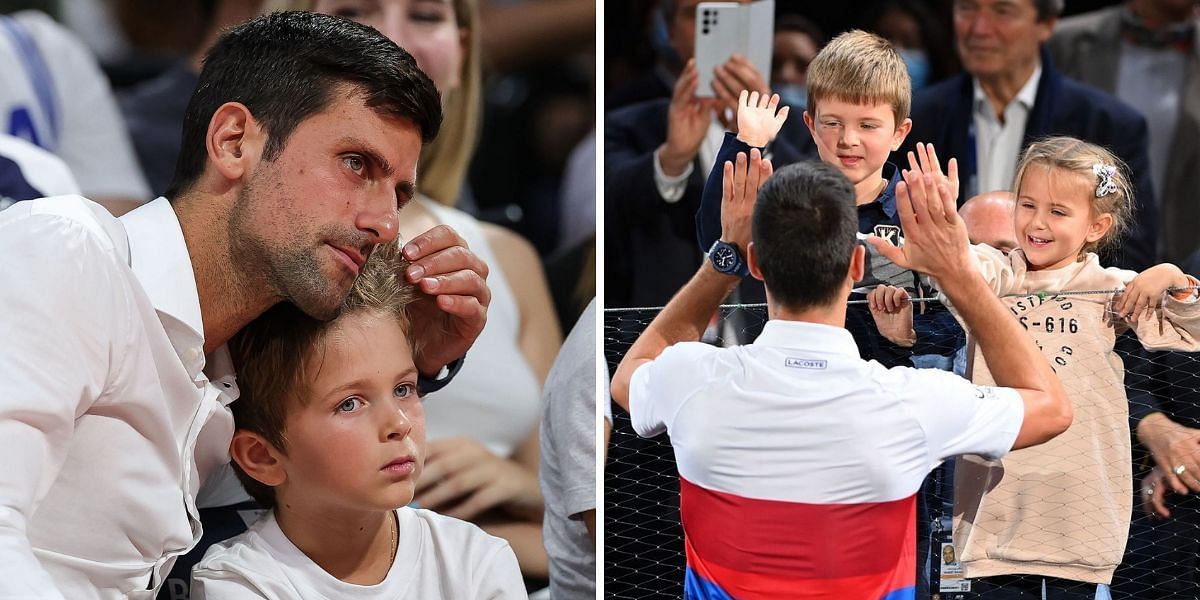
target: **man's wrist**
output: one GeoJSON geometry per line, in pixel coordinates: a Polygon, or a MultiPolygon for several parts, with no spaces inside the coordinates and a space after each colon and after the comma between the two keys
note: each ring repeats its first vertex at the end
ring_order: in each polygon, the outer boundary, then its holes
{"type": "Polygon", "coordinates": [[[663,144],[659,149],[659,158],[660,168],[664,174],[670,177],[677,177],[682,175],[694,158],[694,153],[690,154],[683,152],[679,152],[673,149],[667,144],[663,144]]]}

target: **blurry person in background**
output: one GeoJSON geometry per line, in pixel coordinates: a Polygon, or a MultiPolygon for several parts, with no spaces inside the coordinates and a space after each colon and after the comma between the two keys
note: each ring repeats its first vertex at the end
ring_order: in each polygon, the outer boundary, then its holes
{"type": "Polygon", "coordinates": [[[928,85],[942,80],[959,72],[961,68],[954,53],[950,51],[952,47],[948,23],[942,25],[923,3],[885,0],[874,7],[867,21],[867,29],[876,33],[888,40],[897,48],[908,69],[914,93],[928,85]]]}
{"type": "Polygon", "coordinates": [[[815,23],[800,15],[788,13],[779,15],[775,22],[771,80],[772,90],[780,95],[781,103],[790,107],[794,110],[803,110],[807,105],[806,75],[808,66],[827,41],[825,35],[815,23]]]}
{"type": "Polygon", "coordinates": [[[93,55],[76,37],[45,14],[33,11],[24,11],[0,16],[0,132],[24,139],[58,156],[71,169],[83,193],[118,216],[148,201],[151,195],[136,160],[110,88],[93,55]]]}
{"type": "Polygon", "coordinates": [[[423,151],[418,166],[417,197],[400,211],[400,238],[408,239],[436,224],[450,224],[490,267],[488,283],[493,295],[487,324],[454,382],[426,406],[428,455],[415,500],[420,506],[478,524],[489,533],[508,540],[532,589],[543,586],[549,572],[542,537],[543,500],[538,483],[538,433],[541,387],[560,346],[562,338],[538,255],[529,243],[510,230],[482,222],[455,207],[466,167],[472,155],[479,125],[480,69],[480,27],[475,0],[267,0],[263,9],[305,9],[345,17],[373,27],[410,52],[441,92],[446,123],[438,138],[423,151]]]}

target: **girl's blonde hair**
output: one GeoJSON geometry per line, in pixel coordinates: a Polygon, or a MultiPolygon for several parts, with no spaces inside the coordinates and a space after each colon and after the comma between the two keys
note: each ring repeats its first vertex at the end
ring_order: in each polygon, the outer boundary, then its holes
{"type": "MultiPolygon", "coordinates": [[[[443,92],[443,124],[437,139],[423,148],[419,164],[418,191],[444,205],[453,206],[457,204],[468,167],[478,141],[481,116],[482,79],[481,68],[479,20],[476,0],[452,0],[458,28],[466,31],[467,45],[458,89],[443,92]]],[[[262,9],[264,13],[289,10],[312,10],[316,0],[265,0],[262,9]]]]}
{"type": "Polygon", "coordinates": [[[1028,168],[1035,165],[1044,167],[1048,170],[1065,171],[1079,175],[1090,182],[1089,195],[1093,217],[1108,213],[1112,218],[1113,224],[1103,237],[1096,241],[1085,243],[1081,253],[1096,252],[1114,245],[1120,239],[1129,227],[1132,220],[1134,201],[1133,188],[1127,165],[1106,148],[1067,136],[1045,137],[1031,143],[1021,156],[1013,182],[1013,193],[1019,197],[1021,183],[1028,168]]]}

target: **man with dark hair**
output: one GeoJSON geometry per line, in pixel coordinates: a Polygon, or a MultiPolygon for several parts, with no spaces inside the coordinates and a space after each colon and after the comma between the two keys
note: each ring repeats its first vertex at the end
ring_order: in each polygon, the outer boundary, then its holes
{"type": "Polygon", "coordinates": [[[892,368],[863,360],[845,327],[846,297],[864,270],[864,249],[856,243],[857,219],[852,186],[834,166],[817,163],[793,164],[772,175],[756,149],[725,165],[721,241],[701,268],[646,329],[625,356],[612,382],[613,399],[629,411],[633,427],[643,437],[669,432],[680,476],[680,508],[687,558],[684,598],[912,597],[915,580],[915,494],[926,474],[944,459],[964,452],[1001,457],[1011,449],[1042,443],[1065,430],[1073,419],[1069,399],[1036,347],[987,286],[970,260],[966,234],[945,181],[933,185],[932,175],[907,172],[897,191],[897,206],[908,241],[901,252],[874,237],[875,246],[903,267],[928,273],[950,286],[945,294],[970,313],[969,325],[986,329],[979,342],[992,364],[1005,365],[1000,387],[977,386],[944,371],[892,368]],[[717,305],[739,281],[737,255],[721,244],[744,248],[751,274],[765,283],[769,321],[754,344],[720,349],[697,342],[717,305]]]}
{"type": "MultiPolygon", "coordinates": [[[[258,18],[228,32],[213,48],[189,110],[171,202],[162,197],[118,219],[80,196],[22,202],[0,213],[0,281],[0,300],[7,309],[0,323],[0,441],[7,464],[0,474],[0,596],[30,598],[152,598],[175,560],[201,539],[197,505],[227,470],[233,425],[228,406],[239,396],[226,342],[246,324],[278,302],[289,302],[317,319],[334,316],[374,246],[396,240],[397,208],[412,197],[420,146],[435,136],[441,120],[439,95],[410,55],[373,30],[342,19],[309,13],[280,13],[258,18]]],[[[463,355],[482,329],[490,296],[484,281],[487,269],[451,229],[441,226],[409,241],[402,251],[413,263],[406,273],[423,294],[412,307],[418,371],[430,378],[463,355]]],[[[439,384],[422,381],[424,392],[439,384]]]]}

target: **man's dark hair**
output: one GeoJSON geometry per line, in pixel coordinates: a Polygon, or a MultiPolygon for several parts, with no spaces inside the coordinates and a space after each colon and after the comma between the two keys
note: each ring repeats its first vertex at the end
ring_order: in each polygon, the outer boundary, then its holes
{"type": "Polygon", "coordinates": [[[214,111],[227,102],[242,102],[262,125],[269,137],[262,158],[269,161],[278,156],[292,132],[302,121],[330,106],[341,87],[348,85],[365,98],[365,104],[382,114],[409,120],[419,128],[425,144],[435,138],[442,122],[441,99],[433,83],[417,66],[414,57],[374,29],[346,19],[310,12],[281,12],[264,15],[225,32],[208,53],[196,89],[189,102],[184,119],[181,149],[173,179],[165,194],[172,199],[190,187],[204,171],[207,160],[206,134],[214,111]]]}
{"type": "Polygon", "coordinates": [[[775,301],[789,309],[800,310],[842,300],[838,295],[845,280],[856,241],[857,221],[853,187],[843,174],[834,167],[820,162],[800,162],[781,168],[765,181],[759,192],[752,219],[752,234],[757,260],[767,288],[775,301]]]}

